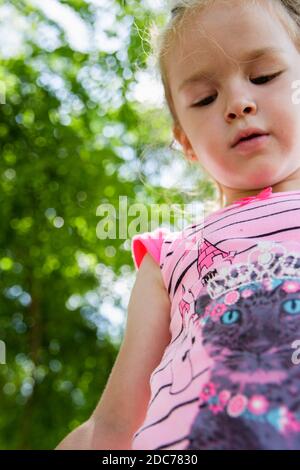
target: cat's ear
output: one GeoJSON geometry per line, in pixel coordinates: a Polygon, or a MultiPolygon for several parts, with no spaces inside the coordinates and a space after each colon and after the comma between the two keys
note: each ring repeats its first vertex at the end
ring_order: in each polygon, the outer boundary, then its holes
{"type": "Polygon", "coordinates": [[[212,300],[210,296],[206,294],[197,298],[195,302],[195,313],[200,317],[204,316],[206,307],[212,300]]]}

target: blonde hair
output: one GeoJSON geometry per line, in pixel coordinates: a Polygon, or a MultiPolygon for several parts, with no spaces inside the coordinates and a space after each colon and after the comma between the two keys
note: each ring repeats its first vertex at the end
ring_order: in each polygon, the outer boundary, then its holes
{"type": "MultiPolygon", "coordinates": [[[[150,30],[151,42],[151,46],[153,51],[154,63],[162,82],[166,104],[170,112],[172,120],[174,125],[180,125],[173,102],[168,80],[167,69],[165,59],[166,55],[172,48],[173,40],[180,31],[186,20],[192,16],[195,9],[200,10],[205,8],[220,0],[171,0],[170,11],[171,15],[169,20],[165,27],[160,31],[155,23],[152,23],[150,30]]],[[[275,10],[279,19],[297,48],[300,52],[300,0],[263,0],[267,8],[268,6],[271,14],[275,10]]],[[[219,197],[219,203],[222,209],[225,203],[225,198],[220,184],[215,179],[214,182],[218,186],[219,197]]],[[[262,0],[246,0],[247,4],[251,2],[253,7],[262,1],[262,0]]]]}

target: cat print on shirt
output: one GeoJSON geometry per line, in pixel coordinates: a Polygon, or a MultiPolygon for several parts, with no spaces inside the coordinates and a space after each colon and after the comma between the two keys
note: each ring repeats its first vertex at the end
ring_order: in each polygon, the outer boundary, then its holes
{"type": "Polygon", "coordinates": [[[211,368],[209,381],[204,385],[199,395],[199,411],[190,429],[188,449],[221,449],[225,450],[250,449],[300,449],[300,366],[294,365],[291,359],[293,341],[300,338],[300,278],[285,278],[247,284],[213,300],[208,294],[197,297],[194,307],[202,329],[202,344],[214,364],[211,368]]]}

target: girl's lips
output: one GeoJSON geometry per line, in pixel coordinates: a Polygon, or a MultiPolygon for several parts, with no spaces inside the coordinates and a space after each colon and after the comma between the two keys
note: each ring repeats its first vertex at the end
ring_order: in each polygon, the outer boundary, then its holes
{"type": "Polygon", "coordinates": [[[233,148],[236,150],[243,153],[248,153],[256,151],[261,149],[265,146],[268,141],[270,136],[269,134],[259,136],[255,137],[248,140],[242,140],[233,148]]]}

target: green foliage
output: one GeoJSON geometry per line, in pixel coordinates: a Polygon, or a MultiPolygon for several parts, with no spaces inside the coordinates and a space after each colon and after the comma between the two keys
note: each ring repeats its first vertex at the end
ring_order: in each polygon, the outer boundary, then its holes
{"type": "MultiPolygon", "coordinates": [[[[18,0],[1,4],[10,6],[28,26],[23,39],[25,46],[19,53],[9,57],[3,55],[0,62],[0,82],[5,85],[5,103],[0,106],[0,202],[1,220],[0,243],[0,339],[6,342],[6,365],[0,365],[1,416],[0,421],[0,449],[52,449],[71,430],[89,417],[100,397],[118,352],[120,338],[114,340],[109,334],[109,323],[100,307],[104,297],[109,295],[125,315],[124,307],[113,287],[107,293],[107,267],[117,278],[122,278],[124,266],[134,271],[129,244],[124,240],[99,240],[96,230],[99,219],[96,214],[98,205],[107,202],[118,208],[119,195],[127,195],[129,203],[139,201],[164,202],[159,187],[151,189],[141,181],[139,170],[144,147],[155,142],[159,146],[168,144],[167,117],[159,110],[144,110],[127,94],[135,80],[135,71],[145,68],[149,51],[140,33],[153,15],[140,2],[109,0],[117,12],[116,20],[119,24],[126,19],[134,19],[124,51],[106,52],[95,46],[84,52],[71,46],[61,25],[27,2],[18,0]],[[57,35],[56,45],[41,44],[41,28],[52,28],[57,35]],[[123,160],[122,148],[133,151],[134,160],[123,160]],[[98,301],[90,301],[85,296],[96,292],[98,301]],[[70,306],[70,297],[81,301],[70,306]]],[[[95,32],[97,8],[86,0],[60,1],[69,7],[95,32]]],[[[208,192],[212,189],[202,184],[202,190],[208,192]]],[[[174,202],[180,201],[180,195],[174,195],[174,202]]],[[[108,33],[114,36],[113,25],[108,33]]]]}

